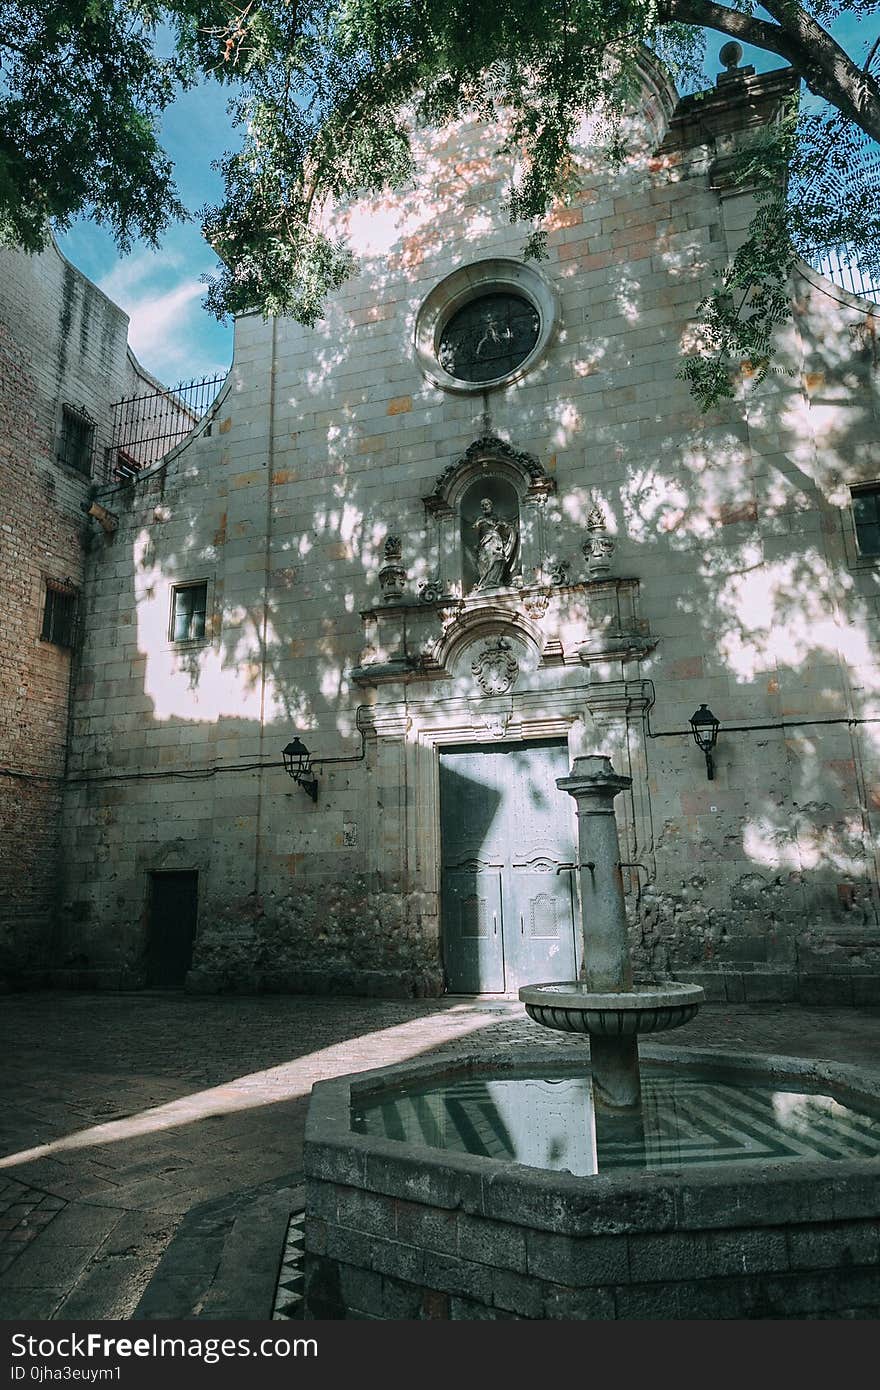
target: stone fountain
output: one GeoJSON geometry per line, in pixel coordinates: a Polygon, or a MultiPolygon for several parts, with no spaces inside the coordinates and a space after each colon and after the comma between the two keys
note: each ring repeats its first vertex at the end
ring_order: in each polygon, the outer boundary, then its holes
{"type": "Polygon", "coordinates": [[[518,992],[529,1016],[546,1028],[589,1035],[593,1100],[598,1122],[603,1117],[638,1118],[641,1102],[638,1036],[678,1027],[695,1017],[705,992],[697,985],[669,982],[662,985],[634,984],[629,950],[618,835],[614,812],[614,798],[632,785],[632,779],[614,772],[609,757],[589,755],[576,758],[569,776],[557,780],[557,786],[573,797],[577,804],[580,895],[584,944],[582,980],[524,986],[518,992]]]}
{"type": "Polygon", "coordinates": [[[602,755],[581,756],[558,785],[577,801],[584,963],[582,980],[524,986],[519,995],[532,1019],[546,1028],[590,1037],[590,1068],[572,1036],[432,1058],[319,1083],[313,1090],[306,1130],[305,1310],[308,1318],[439,1318],[634,1319],[867,1317],[880,1308],[880,1079],[873,1071],[795,1058],[644,1046],[640,1073],[639,1036],[685,1024],[701,1006],[702,989],[688,984],[634,984],[628,947],[614,797],[632,784],[602,755]]]}

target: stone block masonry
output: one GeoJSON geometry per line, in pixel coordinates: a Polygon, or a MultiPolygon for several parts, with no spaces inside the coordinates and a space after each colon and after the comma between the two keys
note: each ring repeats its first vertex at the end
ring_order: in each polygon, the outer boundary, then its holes
{"type": "MultiPolygon", "coordinates": [[[[677,1320],[871,1317],[880,1305],[880,1235],[875,1224],[880,1183],[873,1161],[743,1163],[583,1177],[352,1132],[350,1108],[386,1087],[421,1086],[449,1072],[436,1060],[321,1084],[313,1092],[306,1134],[305,1307],[310,1318],[677,1320]]],[[[789,1059],[763,1059],[767,1083],[798,1085],[789,1059]]],[[[827,1068],[823,1087],[847,1086],[846,1069],[827,1068]]],[[[482,1078],[503,1076],[504,1060],[481,1064],[482,1078]]],[[[689,1054],[665,1047],[652,1052],[683,1063],[689,1054]]],[[[877,1090],[864,1071],[850,1086],[877,1090]]],[[[816,1083],[823,1069],[800,1064],[803,1073],[816,1083]]]]}
{"type": "MultiPolygon", "coordinates": [[[[676,372],[693,338],[693,311],[737,245],[749,199],[712,187],[712,164],[760,108],[768,114],[786,82],[748,77],[712,98],[724,140],[680,111],[663,121],[676,99],[655,73],[635,100],[633,157],[617,171],[597,168],[585,150],[581,186],[548,220],[547,258],[537,270],[522,261],[522,232],[506,221],[504,133],[474,120],[418,135],[423,171],[416,189],[340,210],[338,230],[355,238],[359,265],[313,328],[244,314],[237,323],[234,366],[212,423],[115,501],[120,529],[91,551],[82,668],[76,691],[64,815],[65,878],[56,959],[80,980],[137,986],[145,980],[151,874],[198,873],[198,919],[188,986],[195,990],[302,990],[404,994],[441,993],[448,979],[450,885],[443,886],[439,764],[442,747],[566,741],[570,750],[607,754],[634,783],[618,808],[633,956],[639,975],[696,979],[716,998],[814,997],[819,979],[839,998],[869,1000],[880,990],[878,895],[877,611],[869,581],[878,561],[858,554],[848,490],[879,480],[877,367],[858,344],[869,308],[800,266],[791,285],[795,317],[780,338],[779,376],[736,379],[734,399],[703,415],[676,372]],[[416,349],[427,306],[450,277],[496,274],[502,262],[533,287],[547,337],[516,379],[451,387],[416,349]],[[491,594],[472,588],[468,509],[485,481],[519,516],[520,572],[491,594]],[[205,585],[205,636],[175,643],[169,624],[176,589],[205,585]],[[722,721],[712,783],[688,732],[688,718],[705,701],[722,721]],[[316,803],[285,775],[279,756],[295,732],[311,751],[319,787],[316,803]],[[488,642],[509,641],[511,685],[501,692],[475,676],[488,642]],[[605,588],[589,570],[589,519],[597,507],[614,551],[605,588]],[[387,537],[400,540],[403,591],[390,603],[380,580],[387,537]]],[[[518,912],[502,912],[498,932],[526,937],[518,912]]],[[[436,352],[442,315],[424,352],[436,352]]]]}
{"type": "Polygon", "coordinates": [[[27,978],[50,964],[62,857],[60,818],[69,733],[69,699],[79,637],[88,604],[84,592],[84,549],[91,525],[81,510],[89,495],[92,472],[99,475],[110,440],[109,404],[122,393],[135,367],[127,355],[127,316],[62,258],[53,244],[45,253],[33,257],[7,250],[0,251],[0,726],[0,980],[27,978]],[[82,470],[60,460],[59,447],[65,404],[89,417],[94,425],[90,456],[82,470]],[[63,643],[42,636],[48,582],[63,586],[73,595],[75,625],[63,643]]]}

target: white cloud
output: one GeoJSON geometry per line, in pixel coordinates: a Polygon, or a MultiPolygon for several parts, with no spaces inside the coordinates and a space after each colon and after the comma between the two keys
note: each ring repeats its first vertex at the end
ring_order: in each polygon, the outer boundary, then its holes
{"type": "Polygon", "coordinates": [[[216,366],[207,361],[205,337],[206,318],[200,303],[204,288],[190,259],[173,253],[145,251],[117,263],[99,282],[99,288],[129,315],[128,343],[141,364],[168,385],[175,385],[178,380],[227,371],[226,362],[216,366]]]}
{"type": "Polygon", "coordinates": [[[144,296],[144,282],[167,279],[167,273],[180,265],[181,259],[179,255],[167,251],[159,252],[147,249],[117,261],[109,272],[99,280],[99,288],[127,312],[131,312],[131,306],[144,296]]]}
{"type": "Polygon", "coordinates": [[[187,280],[170,290],[158,295],[148,295],[129,304],[121,303],[130,316],[129,343],[135,355],[146,361],[162,353],[174,360],[178,349],[184,357],[188,332],[184,333],[184,321],[189,317],[187,307],[200,298],[203,291],[200,283],[187,280]]]}

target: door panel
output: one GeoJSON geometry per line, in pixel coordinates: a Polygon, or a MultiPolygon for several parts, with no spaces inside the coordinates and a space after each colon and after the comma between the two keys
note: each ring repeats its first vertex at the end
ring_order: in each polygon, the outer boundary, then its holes
{"type": "Polygon", "coordinates": [[[503,992],[505,988],[503,929],[501,906],[501,876],[499,871],[469,870],[447,870],[443,876],[444,926],[447,970],[450,991],[459,993],[503,992]]]}
{"type": "Polygon", "coordinates": [[[540,869],[551,863],[573,863],[575,859],[575,825],[574,804],[571,798],[556,787],[556,779],[567,776],[570,772],[567,745],[524,745],[507,755],[507,793],[505,827],[511,863],[522,865],[541,860],[540,869]]]}
{"type": "Polygon", "coordinates": [[[549,871],[534,873],[513,870],[509,878],[509,887],[512,895],[513,921],[516,926],[518,948],[508,973],[508,989],[525,984],[576,979],[577,973],[574,945],[574,921],[571,870],[557,872],[555,868],[549,871]]]}
{"type": "Polygon", "coordinates": [[[554,782],[568,773],[568,755],[565,743],[538,744],[496,745],[442,751],[440,761],[443,921],[444,949],[449,992],[510,992],[522,984],[577,978],[578,961],[574,885],[571,867],[575,861],[575,819],[570,799],[554,782]]]}
{"type": "Polygon", "coordinates": [[[198,873],[193,871],[151,873],[146,961],[147,985],[168,988],[182,987],[191,965],[197,920],[198,894],[198,873]]]}

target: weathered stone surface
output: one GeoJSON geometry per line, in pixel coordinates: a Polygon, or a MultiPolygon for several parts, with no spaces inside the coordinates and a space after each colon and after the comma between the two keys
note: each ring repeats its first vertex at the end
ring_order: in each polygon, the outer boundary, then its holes
{"type": "MultiPolygon", "coordinates": [[[[435,1316],[461,1318],[509,1315],[517,1318],[676,1319],[862,1316],[880,1285],[880,1246],[876,1218],[880,1197],[880,1177],[874,1160],[753,1159],[749,1161],[584,1176],[398,1141],[392,1152],[386,1139],[344,1128],[352,1097],[393,1095],[408,1084],[410,1067],[385,1068],[373,1078],[346,1077],[317,1088],[312,1104],[334,1138],[327,1143],[363,1160],[364,1183],[408,1191],[405,1200],[328,1185],[333,1196],[318,1203],[368,1228],[371,1233],[328,1229],[326,1249],[370,1271],[382,1270],[431,1300],[446,1297],[435,1316]],[[382,1238],[377,1214],[384,1212],[398,1239],[382,1238]],[[481,1190],[479,1210],[466,1209],[481,1190]]],[[[644,1050],[657,1075],[713,1072],[718,1080],[811,1088],[874,1109],[880,1088],[875,1071],[792,1057],[675,1049],[654,1044],[644,1050]]],[[[526,1050],[495,1054],[476,1071],[460,1058],[457,1071],[496,1080],[534,1061],[526,1050]]],[[[412,1067],[411,1081],[421,1087],[449,1073],[444,1060],[422,1060],[412,1067]]],[[[320,1283],[312,1317],[331,1304],[325,1260],[317,1249],[314,1256],[320,1283]]],[[[572,1049],[556,1043],[556,1062],[571,1063],[572,1049]]]]}
{"type": "Polygon", "coordinates": [[[0,300],[7,449],[1,485],[13,502],[2,551],[13,602],[0,641],[0,762],[46,780],[6,779],[10,807],[0,960],[37,982],[123,989],[144,984],[150,874],[176,870],[199,874],[198,927],[188,985],[193,992],[299,991],[425,997],[445,989],[437,746],[568,738],[573,753],[625,754],[634,789],[618,815],[633,966],[644,977],[698,976],[716,999],[858,1001],[878,998],[876,840],[880,770],[867,723],[876,716],[876,558],[859,552],[849,491],[880,477],[871,309],[799,264],[792,275],[793,325],[779,334],[779,373],[761,382],[744,366],[729,402],[702,419],[677,371],[677,345],[689,342],[694,305],[710,290],[742,239],[753,195],[706,179],[756,117],[768,120],[785,84],[764,75],[710,98],[725,109],[724,135],[671,116],[675,151],[657,148],[676,98],[662,74],[645,70],[645,92],[634,94],[632,158],[616,173],[589,164],[565,208],[551,211],[540,299],[563,325],[514,384],[483,393],[440,389],[413,350],[413,315],[451,274],[479,259],[532,275],[503,211],[508,165],[486,153],[505,139],[478,121],[418,133],[420,181],[378,205],[366,198],[342,213],[336,231],[355,234],[358,271],[332,296],[315,328],[239,316],[231,377],[211,419],[163,463],[111,498],[119,528],[82,552],[86,483],[54,458],[58,404],[74,396],[96,416],[96,457],[109,442],[108,401],[126,392],[125,316],[56,257],[5,257],[0,300]],[[462,541],[468,488],[485,474],[449,474],[486,437],[497,442],[488,476],[516,493],[522,570],[505,589],[473,593],[462,541]],[[40,587],[49,573],[83,588],[82,648],[73,700],[63,812],[59,777],[67,741],[67,654],[40,640],[40,587]],[[515,641],[517,676],[501,707],[472,678],[475,639],[515,641]],[[208,593],[205,640],[180,645],[168,635],[173,587],[197,581],[208,593]],[[307,738],[319,786],[315,803],[278,766],[292,723],[307,738]],[[688,734],[688,716],[709,697],[721,722],[713,782],[688,734]],[[407,573],[384,604],[379,576],[386,536],[399,540],[407,573]],[[610,571],[595,568],[598,514],[610,571]]]}
{"type": "Polygon", "coordinates": [[[612,1284],[629,1277],[629,1253],[626,1239],[620,1236],[600,1235],[576,1238],[531,1230],[527,1234],[528,1272],[535,1277],[577,1287],[612,1284]]]}

